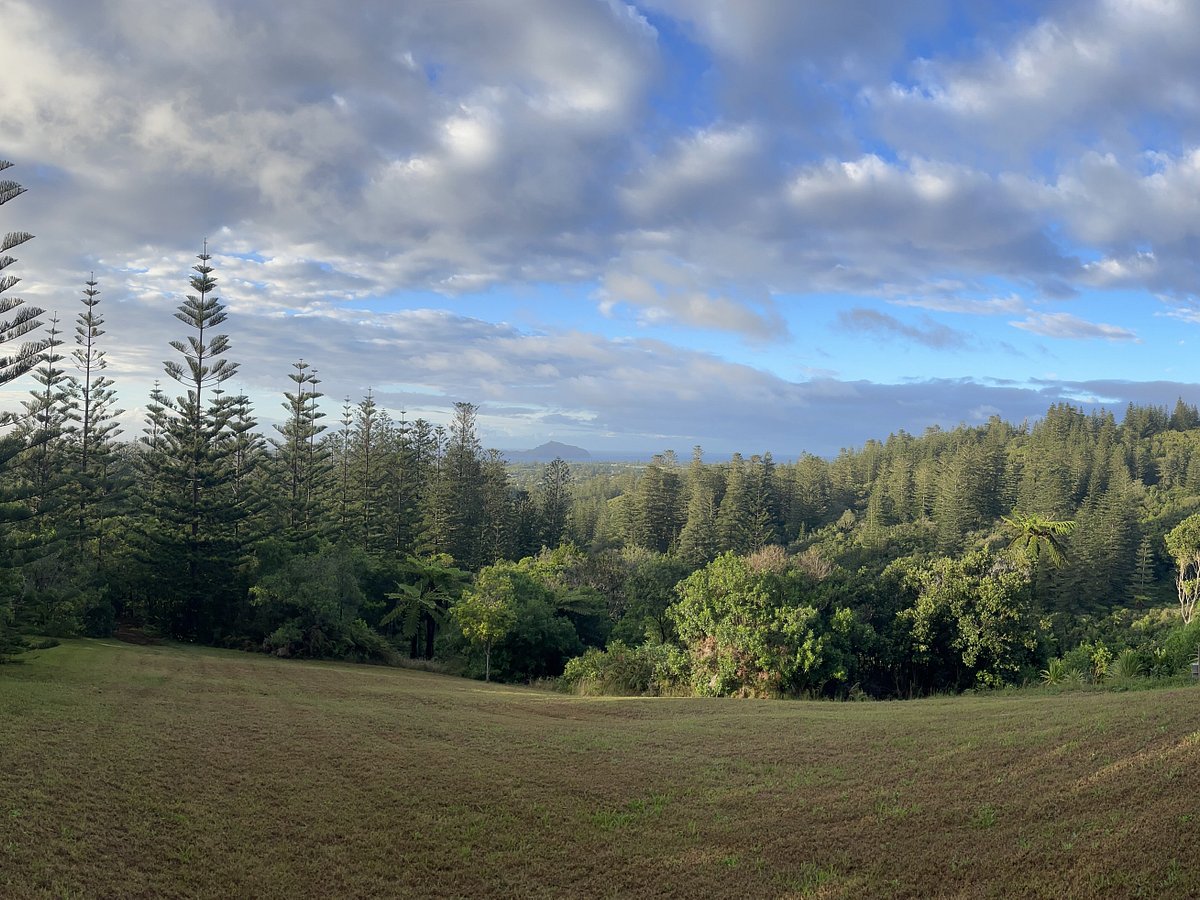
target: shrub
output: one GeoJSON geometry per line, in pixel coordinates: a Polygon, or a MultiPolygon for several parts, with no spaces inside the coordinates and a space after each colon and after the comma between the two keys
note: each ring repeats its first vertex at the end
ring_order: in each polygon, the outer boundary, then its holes
{"type": "Polygon", "coordinates": [[[1169,674],[1177,674],[1187,669],[1191,662],[1196,659],[1197,649],[1200,644],[1200,616],[1189,624],[1180,626],[1174,629],[1166,636],[1163,645],[1169,660],[1170,670],[1169,674]]]}
{"type": "Polygon", "coordinates": [[[1063,661],[1069,670],[1079,673],[1084,682],[1099,683],[1106,677],[1113,659],[1111,651],[1102,643],[1098,641],[1094,643],[1085,642],[1063,655],[1063,661]]]}
{"type": "Polygon", "coordinates": [[[629,695],[653,696],[680,691],[689,679],[689,659],[683,651],[673,645],[648,643],[632,649],[620,641],[615,641],[605,650],[593,648],[567,662],[562,681],[568,690],[586,694],[629,695]]]}
{"type": "Polygon", "coordinates": [[[372,629],[362,618],[353,621],[345,630],[336,656],[362,662],[392,663],[398,654],[385,638],[372,629]]]}
{"type": "Polygon", "coordinates": [[[294,621],[289,621],[278,628],[264,639],[263,646],[264,651],[282,657],[289,657],[297,654],[298,650],[302,647],[304,635],[299,625],[294,621]]]}
{"type": "Polygon", "coordinates": [[[1174,675],[1178,670],[1173,661],[1170,653],[1164,646],[1151,649],[1149,656],[1148,672],[1152,678],[1165,678],[1174,675]]]}
{"type": "Polygon", "coordinates": [[[1067,662],[1062,659],[1057,657],[1049,660],[1046,669],[1041,672],[1041,679],[1044,684],[1051,686],[1056,686],[1062,684],[1069,674],[1073,671],[1067,662]]]}
{"type": "Polygon", "coordinates": [[[1115,678],[1123,680],[1133,679],[1142,676],[1147,669],[1146,662],[1139,651],[1130,648],[1121,652],[1112,663],[1109,669],[1110,674],[1115,678]]]}

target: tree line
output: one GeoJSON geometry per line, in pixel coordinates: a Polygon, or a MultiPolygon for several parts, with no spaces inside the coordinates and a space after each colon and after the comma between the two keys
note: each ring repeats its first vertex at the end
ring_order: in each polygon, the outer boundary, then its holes
{"type": "MultiPolygon", "coordinates": [[[[771,695],[900,696],[1018,683],[1060,670],[1095,679],[1124,653],[1129,670],[1171,674],[1195,651],[1192,622],[1200,538],[1200,412],[1181,398],[1173,409],[1130,406],[1122,418],[1058,403],[1040,421],[894,434],[826,460],[809,454],[781,465],[768,453],[708,464],[698,446],[685,466],[669,451],[640,466],[511,466],[478,438],[475,405],[459,402],[445,425],[383,410],[370,391],[330,418],[316,367],[301,358],[281,378],[282,422],[263,433],[248,397],[225,389],[238,368],[210,252],[203,246],[175,316],[180,328],[137,434],[121,433],[116,388],[108,374],[101,285],[85,279],[68,338],[59,319],[10,295],[17,276],[0,275],[0,384],[32,372],[29,397],[5,415],[0,445],[0,657],[16,655],[29,635],[118,634],[135,640],[162,636],[286,655],[384,661],[418,657],[464,673],[514,680],[560,677],[579,690],[771,695]]],[[[0,243],[0,274],[16,262],[10,252],[31,237],[18,231],[0,243]]],[[[2,181],[0,205],[23,193],[16,182],[2,181]]]]}

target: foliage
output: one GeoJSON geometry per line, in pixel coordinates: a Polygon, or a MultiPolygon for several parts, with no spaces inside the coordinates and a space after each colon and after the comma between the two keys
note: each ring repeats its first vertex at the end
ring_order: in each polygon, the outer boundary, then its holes
{"type": "Polygon", "coordinates": [[[458,599],[470,577],[469,573],[454,566],[453,558],[446,554],[434,554],[427,557],[409,555],[403,564],[404,582],[396,583],[396,590],[385,595],[388,600],[394,601],[395,605],[380,621],[380,626],[393,627],[398,637],[411,643],[410,658],[417,658],[420,639],[424,637],[424,658],[432,660],[435,633],[448,620],[451,605],[458,599]]]}
{"type": "Polygon", "coordinates": [[[1076,523],[1072,521],[1054,521],[1037,514],[1024,515],[1015,512],[1012,516],[1002,516],[1002,521],[1017,533],[1010,547],[1037,565],[1044,559],[1054,566],[1059,567],[1067,562],[1065,547],[1061,539],[1070,534],[1075,528],[1076,523]]]}
{"type": "Polygon", "coordinates": [[[853,648],[856,631],[854,615],[847,609],[828,606],[820,608],[805,602],[808,579],[791,567],[756,569],[748,559],[727,552],[679,584],[679,600],[669,610],[680,637],[692,656],[693,686],[700,695],[776,696],[816,693],[851,683],[855,664],[853,648]]]}
{"type": "Polygon", "coordinates": [[[960,558],[939,558],[927,563],[902,559],[891,568],[913,597],[913,604],[897,616],[910,641],[912,662],[918,681],[927,691],[999,686],[1016,681],[1037,661],[1039,625],[1028,603],[1029,570],[986,550],[975,550],[960,558]]]}
{"type": "Polygon", "coordinates": [[[372,631],[358,615],[365,598],[361,586],[366,570],[366,560],[359,551],[340,545],[314,554],[292,557],[264,576],[251,589],[252,604],[259,610],[261,626],[265,634],[263,649],[276,655],[318,658],[346,658],[384,661],[395,655],[384,639],[372,631]]]}
{"type": "Polygon", "coordinates": [[[670,644],[648,643],[635,647],[630,647],[620,640],[614,640],[606,649],[592,648],[567,662],[562,679],[564,686],[575,693],[588,694],[657,696],[674,694],[690,689],[690,659],[682,650],[670,644]]]}
{"type": "Polygon", "coordinates": [[[1165,536],[1166,545],[1177,566],[1176,587],[1181,616],[1184,624],[1190,624],[1194,618],[1197,602],[1200,598],[1200,514],[1187,517],[1165,536]]]}
{"type": "Polygon", "coordinates": [[[492,649],[498,641],[506,637],[517,621],[518,575],[511,564],[498,564],[482,569],[474,583],[451,608],[451,612],[465,637],[474,645],[481,647],[485,654],[485,680],[490,680],[491,659],[492,649]]]}
{"type": "Polygon", "coordinates": [[[1069,672],[1072,671],[1066,662],[1060,658],[1056,657],[1049,660],[1046,668],[1042,671],[1041,676],[1042,682],[1047,685],[1054,686],[1062,684],[1069,672]]]}
{"type": "Polygon", "coordinates": [[[1132,648],[1126,648],[1110,664],[1108,671],[1114,678],[1124,680],[1140,677],[1147,672],[1148,666],[1143,654],[1132,648]]]}

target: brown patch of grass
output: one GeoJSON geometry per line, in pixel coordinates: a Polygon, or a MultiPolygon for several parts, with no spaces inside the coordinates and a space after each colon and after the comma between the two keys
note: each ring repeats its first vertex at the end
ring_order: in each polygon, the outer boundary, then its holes
{"type": "Polygon", "coordinates": [[[73,641],[0,672],[0,896],[311,896],[752,897],[1200,895],[1200,872],[1191,863],[1200,833],[1200,803],[1190,784],[1200,756],[1194,692],[1189,688],[1123,694],[1013,695],[867,704],[584,698],[465,681],[423,672],[289,661],[216,650],[73,641]]]}

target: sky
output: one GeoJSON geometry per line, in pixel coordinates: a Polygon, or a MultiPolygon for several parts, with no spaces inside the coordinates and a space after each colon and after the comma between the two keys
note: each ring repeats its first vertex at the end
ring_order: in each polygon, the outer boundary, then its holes
{"type": "MultiPolygon", "coordinates": [[[[368,390],[390,411],[445,422],[456,400],[477,403],[484,445],[517,450],[554,439],[599,452],[705,451],[827,455],[897,431],[1038,418],[1054,402],[1109,409],[1200,399],[1200,61],[1200,4],[1179,0],[799,3],[783,0],[291,0],[1,0],[0,155],[28,192],[0,208],[0,230],[35,233],[18,251],[19,295],[72,321],[89,272],[100,284],[109,354],[129,437],[137,436],[149,389],[187,329],[172,316],[207,238],[239,375],[226,386],[250,394],[265,426],[277,419],[291,363],[302,356],[319,370],[330,422],[368,390]]],[[[0,390],[0,405],[13,406],[28,381],[0,390]]]]}

